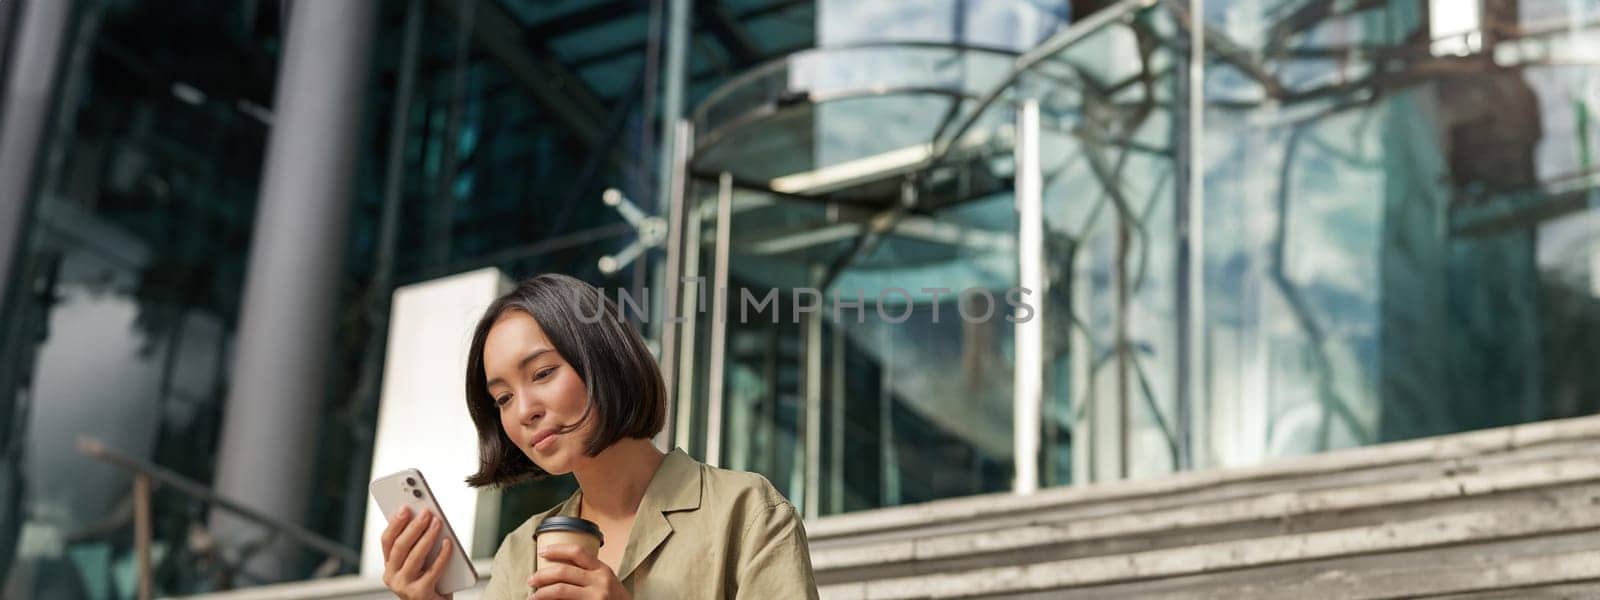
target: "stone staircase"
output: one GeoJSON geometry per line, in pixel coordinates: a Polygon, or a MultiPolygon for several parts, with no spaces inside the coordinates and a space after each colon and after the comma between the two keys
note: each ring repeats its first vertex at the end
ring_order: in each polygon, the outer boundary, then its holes
{"type": "MultiPolygon", "coordinates": [[[[966,598],[1412,598],[1416,597],[1565,598],[1600,596],[1600,417],[1584,417],[1333,452],[1246,468],[1185,473],[1150,479],[1044,491],[1030,496],[986,495],[826,518],[807,524],[822,597],[833,599],[966,598]]],[[[351,577],[210,595],[216,599],[389,598],[375,581],[351,577]]]]}
{"type": "Polygon", "coordinates": [[[1384,598],[1452,595],[1535,597],[1600,596],[1600,417],[1586,417],[1356,449],[1280,461],[1252,468],[1187,473],[1154,479],[1047,491],[1031,496],[985,496],[831,518],[812,525],[813,557],[825,598],[1384,598]]]}

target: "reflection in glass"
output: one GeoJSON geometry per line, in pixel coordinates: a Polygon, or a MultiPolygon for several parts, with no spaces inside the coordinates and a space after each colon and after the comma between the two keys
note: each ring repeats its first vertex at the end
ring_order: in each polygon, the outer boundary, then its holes
{"type": "MultiPolygon", "coordinates": [[[[141,3],[84,3],[75,14],[53,120],[41,151],[44,160],[14,290],[20,290],[3,320],[18,325],[0,347],[4,458],[0,527],[0,564],[7,597],[50,598],[133,597],[130,473],[83,457],[73,446],[81,434],[200,482],[210,481],[234,322],[270,113],[277,32],[271,27],[219,27],[247,21],[227,8],[197,9],[184,21],[141,3]]],[[[158,593],[181,593],[209,589],[221,578],[216,555],[203,542],[204,507],[167,488],[154,495],[153,549],[158,593]]]]}
{"type": "Polygon", "coordinates": [[[1206,89],[1207,289],[1213,465],[1248,464],[1265,458],[1593,412],[1594,375],[1569,368],[1573,357],[1594,355],[1594,295],[1583,286],[1584,254],[1595,246],[1595,228],[1576,234],[1593,213],[1590,152],[1596,138],[1588,122],[1594,67],[1569,50],[1592,42],[1595,34],[1580,3],[1506,2],[1471,13],[1405,2],[1314,20],[1274,22],[1271,3],[1236,3],[1208,15],[1215,25],[1263,56],[1219,52],[1210,58],[1206,89]],[[1574,390],[1588,390],[1590,401],[1577,401],[1574,390]]]}
{"type": "MultiPolygon", "coordinates": [[[[952,97],[899,89],[785,105],[759,119],[743,121],[710,110],[697,125],[722,131],[696,153],[704,177],[731,170],[762,208],[734,216],[733,279],[766,291],[822,281],[829,292],[971,285],[993,289],[1014,280],[1014,223],[1008,220],[1015,102],[1037,98],[1043,111],[1042,149],[1048,289],[1044,293],[1046,368],[1040,470],[1047,485],[1155,475],[1178,469],[1252,464],[1276,457],[1593,412],[1597,381],[1580,363],[1596,351],[1596,258],[1593,119],[1592,6],[1524,1],[1514,10],[1498,5],[1445,27],[1425,2],[1377,3],[1343,11],[1290,10],[1290,2],[1207,2],[1207,47],[1200,79],[1188,79],[1191,19],[1183,3],[1119,4],[1076,24],[1015,61],[1021,71],[970,97],[956,58],[920,66],[912,49],[897,82],[919,73],[952,97]],[[961,231],[959,244],[940,244],[939,232],[961,231]],[[908,211],[894,209],[909,188],[916,196],[908,211]],[[1013,244],[1010,250],[987,252],[982,240],[1013,244]],[[1205,110],[1191,115],[1187,100],[1197,93],[1205,110]],[[818,178],[849,167],[852,178],[818,178]]],[[[1011,380],[974,369],[973,351],[1008,357],[1010,329],[954,331],[923,316],[941,301],[913,294],[907,323],[825,318],[816,335],[803,322],[731,332],[748,350],[772,347],[775,360],[737,367],[738,423],[769,419],[783,442],[818,445],[822,513],[907,501],[905,471],[908,429],[1003,464],[1006,450],[991,445],[1011,380]],[[808,395],[800,373],[824,373],[823,393],[808,395]],[[825,424],[815,440],[804,435],[807,422],[825,424]],[[814,338],[820,351],[809,360],[805,340],[814,338]],[[857,479],[851,466],[880,476],[857,479]]],[[[760,463],[734,459],[800,486],[791,457],[760,463]]],[[[745,107],[773,101],[776,93],[766,87],[741,101],[745,107]]],[[[759,444],[738,442],[729,450],[741,457],[759,444]]],[[[983,489],[987,475],[973,475],[963,485],[983,489]]],[[[809,454],[787,446],[772,457],[809,454]]]]}

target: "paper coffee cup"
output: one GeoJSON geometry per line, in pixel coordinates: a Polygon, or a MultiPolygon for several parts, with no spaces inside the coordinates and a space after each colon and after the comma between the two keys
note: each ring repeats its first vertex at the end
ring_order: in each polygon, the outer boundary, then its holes
{"type": "Polygon", "coordinates": [[[540,568],[538,551],[542,548],[560,544],[569,544],[585,548],[591,553],[597,555],[599,549],[603,544],[603,535],[597,524],[582,518],[561,516],[552,516],[546,518],[536,529],[534,536],[535,541],[534,566],[535,572],[540,568]]]}

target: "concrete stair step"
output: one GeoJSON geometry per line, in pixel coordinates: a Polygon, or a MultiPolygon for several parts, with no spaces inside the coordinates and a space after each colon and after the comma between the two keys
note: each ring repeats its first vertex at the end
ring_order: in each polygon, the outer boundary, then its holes
{"type": "Polygon", "coordinates": [[[1312,490],[1427,477],[1464,471],[1488,465],[1523,462],[1544,458],[1583,455],[1587,446],[1600,439],[1600,418],[1583,417],[1336,451],[1323,454],[1277,460],[1259,466],[1180,473],[1147,479],[1043,490],[1033,495],[989,494],[827,517],[807,526],[814,546],[826,548],[835,543],[853,544],[872,539],[891,539],[957,531],[984,518],[984,526],[1012,515],[1023,521],[1036,519],[1041,512],[1052,511],[1064,518],[1079,518],[1158,509],[1208,500],[1244,497],[1285,490],[1312,490]]]}
{"type": "Polygon", "coordinates": [[[1005,594],[1011,598],[1066,598],[1093,600],[1128,598],[1163,600],[1192,599],[1242,600],[1291,598],[1315,600],[1438,597],[1492,597],[1523,598],[1525,589],[1565,590],[1565,598],[1599,597],[1592,556],[1600,550],[1600,542],[1592,532],[1575,533],[1344,557],[1095,586],[1005,594]]]}
{"type": "Polygon", "coordinates": [[[1017,523],[1014,518],[978,530],[815,548],[812,561],[828,581],[845,581],[866,576],[930,572],[972,564],[1047,554],[1060,558],[1083,557],[1295,532],[1300,533],[1378,523],[1422,514],[1541,503],[1563,488],[1578,485],[1581,491],[1600,484],[1600,458],[1550,458],[1521,464],[1496,465],[1429,479],[1307,491],[1286,491],[1156,510],[1077,519],[1063,518],[1057,513],[1043,512],[1035,519],[1017,523]]]}
{"type": "MultiPolygon", "coordinates": [[[[1582,533],[1591,538],[1600,525],[1600,485],[1552,496],[1553,503],[1535,507],[1514,505],[1495,510],[1461,512],[1357,527],[1214,542],[1138,552],[1064,559],[1035,554],[1027,562],[826,585],[826,597],[874,599],[978,597],[1040,591],[1064,592],[1074,589],[1236,571],[1247,571],[1319,561],[1452,547],[1486,546],[1526,538],[1582,533]]],[[[1450,562],[1433,555],[1426,571],[1385,560],[1361,570],[1324,569],[1321,576],[1301,576],[1287,583],[1258,572],[1241,574],[1247,584],[1233,580],[1231,587],[1189,585],[1179,592],[1188,597],[1378,597],[1399,589],[1398,596],[1470,591],[1507,577],[1521,577],[1520,583],[1568,583],[1575,580],[1600,581],[1600,540],[1593,547],[1555,556],[1531,555],[1491,561],[1483,547],[1467,553],[1462,561],[1450,562]],[[1427,570],[1449,573],[1479,573],[1483,576],[1468,581],[1438,582],[1427,570]],[[1521,569],[1522,563],[1547,565],[1554,570],[1521,569]],[[1403,580],[1410,588],[1396,587],[1403,580]]]]}
{"type": "Polygon", "coordinates": [[[1590,417],[1343,451],[1245,469],[1180,475],[1155,482],[1127,482],[1043,492],[1031,497],[999,496],[909,507],[853,532],[842,517],[821,520],[813,528],[813,559],[826,598],[986,597],[991,595],[1057,597],[1066,590],[1095,597],[1375,597],[1400,589],[1399,596],[1492,590],[1494,580],[1518,587],[1556,589],[1595,578],[1585,557],[1600,566],[1600,462],[1592,450],[1600,440],[1600,419],[1590,417]],[[1391,562],[1349,563],[1357,558],[1410,553],[1456,559],[1383,570],[1391,562]],[[1543,540],[1576,532],[1591,545],[1563,555],[1537,543],[1517,545],[1516,540],[1543,540]],[[1471,583],[1461,590],[1430,582],[1440,578],[1471,583]],[[907,526],[912,514],[925,519],[920,527],[907,526]],[[1496,548],[1518,548],[1516,554],[1495,555],[1496,548]]]}

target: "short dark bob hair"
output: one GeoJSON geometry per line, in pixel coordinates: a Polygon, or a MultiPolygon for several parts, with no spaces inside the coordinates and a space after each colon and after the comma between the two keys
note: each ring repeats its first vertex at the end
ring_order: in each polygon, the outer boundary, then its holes
{"type": "Polygon", "coordinates": [[[483,353],[487,333],[509,310],[529,314],[538,324],[557,353],[572,367],[587,387],[587,403],[583,418],[573,428],[591,419],[596,420],[593,437],[587,442],[586,455],[594,456],[622,438],[650,438],[663,429],[665,419],[666,390],[658,365],[636,329],[622,321],[616,305],[590,284],[565,275],[543,274],[519,282],[514,289],[489,304],[474,331],[466,367],[465,386],[467,408],[478,430],[480,470],[465,480],[471,487],[505,486],[549,476],[512,442],[502,428],[499,409],[488,392],[483,353]]]}

